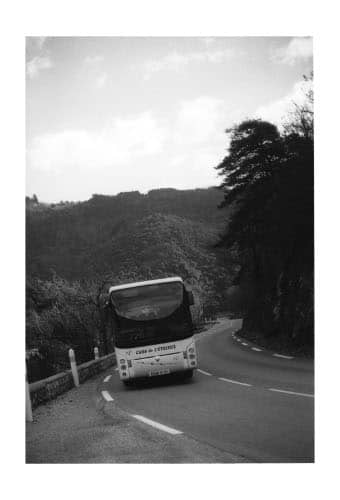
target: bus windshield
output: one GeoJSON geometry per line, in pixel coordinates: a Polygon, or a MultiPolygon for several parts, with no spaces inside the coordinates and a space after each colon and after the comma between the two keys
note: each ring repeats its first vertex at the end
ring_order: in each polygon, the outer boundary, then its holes
{"type": "Polygon", "coordinates": [[[111,299],[117,314],[121,317],[132,320],[141,321],[146,321],[165,318],[171,315],[175,310],[179,308],[183,300],[183,284],[179,282],[173,282],[136,287],[113,291],[111,295],[111,299]]]}

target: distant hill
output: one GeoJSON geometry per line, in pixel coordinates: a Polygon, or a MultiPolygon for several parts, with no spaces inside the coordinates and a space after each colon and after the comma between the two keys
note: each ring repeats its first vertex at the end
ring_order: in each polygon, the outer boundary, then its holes
{"type": "Polygon", "coordinates": [[[121,193],[115,196],[93,195],[90,200],[78,203],[42,204],[26,200],[27,214],[27,275],[49,280],[54,273],[68,280],[98,279],[102,275],[111,273],[115,282],[155,278],[179,274],[203,295],[214,295],[217,288],[219,292],[213,301],[223,300],[223,291],[230,281],[226,275],[226,269],[222,254],[213,247],[225,226],[227,211],[217,209],[223,194],[215,188],[189,190],[163,189],[153,190],[146,194],[135,192],[121,193]]]}

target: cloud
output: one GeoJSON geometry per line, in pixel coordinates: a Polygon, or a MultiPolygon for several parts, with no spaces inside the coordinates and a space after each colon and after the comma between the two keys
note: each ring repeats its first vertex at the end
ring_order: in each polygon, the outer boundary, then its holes
{"type": "Polygon", "coordinates": [[[223,100],[208,96],[202,96],[198,98],[181,102],[177,111],[173,124],[170,142],[170,149],[173,153],[170,159],[169,167],[174,173],[173,180],[169,179],[173,186],[183,176],[182,188],[191,187],[193,177],[198,185],[213,185],[217,182],[214,168],[223,158],[228,142],[228,138],[224,131],[230,115],[223,100]]]}
{"type": "Polygon", "coordinates": [[[93,56],[88,56],[84,59],[84,63],[87,64],[91,65],[96,64],[103,61],[104,60],[104,56],[100,55],[95,55],[93,56]]]}
{"type": "Polygon", "coordinates": [[[162,58],[158,59],[149,60],[144,63],[144,78],[149,79],[155,74],[162,71],[178,71],[184,67],[192,63],[210,63],[215,64],[232,59],[236,55],[235,50],[231,49],[218,49],[220,50],[207,51],[209,50],[184,53],[179,53],[175,51],[168,54],[162,58]]]}
{"type": "Polygon", "coordinates": [[[116,166],[122,166],[140,159],[160,153],[163,147],[164,139],[164,131],[150,111],[135,116],[114,119],[109,127],[97,131],[75,130],[66,130],[62,132],[41,134],[34,139],[27,152],[28,165],[34,169],[49,172],[63,172],[74,168],[82,170],[88,169],[112,168],[116,166]]]}
{"type": "Polygon", "coordinates": [[[231,114],[227,110],[225,102],[210,96],[202,96],[195,99],[180,102],[169,116],[162,118],[150,111],[131,116],[117,116],[109,125],[98,130],[73,129],[39,135],[29,142],[27,152],[28,181],[33,192],[45,192],[44,196],[53,201],[64,199],[87,199],[93,192],[108,193],[138,189],[142,192],[155,188],[171,186],[180,189],[217,185],[219,181],[214,168],[223,158],[229,140],[224,131],[231,114]]]}
{"type": "Polygon", "coordinates": [[[202,37],[201,39],[203,43],[206,47],[210,47],[215,44],[216,40],[216,38],[212,37],[202,37]]]}
{"type": "Polygon", "coordinates": [[[27,61],[26,70],[27,74],[30,79],[36,78],[42,70],[45,70],[50,68],[54,66],[53,65],[51,59],[47,56],[34,56],[28,63],[27,61]]]}
{"type": "Polygon", "coordinates": [[[96,77],[95,83],[96,87],[100,89],[104,87],[106,84],[108,77],[107,73],[104,72],[102,73],[96,77]]]}
{"type": "Polygon", "coordinates": [[[301,60],[307,60],[313,56],[313,45],[312,38],[308,37],[298,37],[292,39],[287,46],[276,49],[272,54],[272,60],[279,63],[292,65],[301,60]]]}
{"type": "Polygon", "coordinates": [[[161,118],[150,111],[131,116],[118,116],[109,125],[98,130],[72,129],[37,136],[28,144],[27,161],[30,179],[35,178],[37,183],[42,182],[50,183],[50,197],[58,199],[57,188],[71,192],[70,185],[81,181],[82,187],[77,188],[85,198],[93,192],[124,191],[139,188],[142,192],[157,187],[173,186],[182,189],[197,186],[205,186],[217,184],[218,180],[214,168],[224,156],[228,138],[224,132],[228,119],[225,102],[210,96],[202,96],[195,99],[182,101],[167,118],[161,118]]]}
{"type": "Polygon", "coordinates": [[[47,37],[26,37],[26,73],[29,78],[33,79],[37,77],[41,71],[49,69],[53,67],[52,61],[49,55],[49,51],[46,49],[46,45],[47,37]]]}
{"type": "Polygon", "coordinates": [[[306,99],[306,93],[311,87],[312,83],[309,81],[300,81],[295,83],[290,93],[278,100],[258,108],[255,112],[255,116],[271,122],[281,127],[283,122],[287,119],[289,115],[294,109],[294,104],[300,105],[304,103],[306,99]]]}
{"type": "Polygon", "coordinates": [[[26,37],[26,50],[29,56],[33,54],[32,53],[40,52],[43,48],[46,42],[47,38],[48,37],[26,37]]]}
{"type": "Polygon", "coordinates": [[[106,85],[108,78],[108,74],[104,71],[100,71],[101,66],[100,65],[101,62],[104,61],[104,56],[99,54],[95,55],[91,55],[84,58],[83,63],[87,66],[87,70],[94,78],[95,85],[98,89],[102,89],[106,85]]]}
{"type": "Polygon", "coordinates": [[[223,125],[225,117],[223,108],[224,104],[222,100],[207,96],[203,96],[192,100],[184,101],[180,104],[174,129],[174,141],[176,145],[184,145],[202,144],[208,142],[215,141],[223,133],[224,125],[223,125]]]}

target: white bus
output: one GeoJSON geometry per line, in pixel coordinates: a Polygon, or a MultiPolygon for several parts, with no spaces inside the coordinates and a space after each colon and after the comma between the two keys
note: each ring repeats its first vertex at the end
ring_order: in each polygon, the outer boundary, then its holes
{"type": "Polygon", "coordinates": [[[117,363],[121,380],[127,385],[133,379],[141,377],[154,377],[182,371],[185,377],[191,377],[197,366],[197,356],[193,332],[193,326],[190,308],[193,303],[193,296],[191,291],[186,290],[183,281],[179,276],[169,278],[139,282],[111,287],[109,291],[113,333],[117,363]]]}

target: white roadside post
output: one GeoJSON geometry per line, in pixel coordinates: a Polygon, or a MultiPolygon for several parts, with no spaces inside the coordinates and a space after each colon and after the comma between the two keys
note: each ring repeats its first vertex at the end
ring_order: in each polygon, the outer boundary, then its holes
{"type": "Polygon", "coordinates": [[[27,376],[27,371],[25,371],[25,375],[26,393],[26,421],[31,422],[33,421],[32,409],[31,402],[29,387],[27,376]]]}
{"type": "Polygon", "coordinates": [[[69,354],[71,369],[75,386],[78,387],[79,385],[79,380],[75,356],[73,349],[69,349],[69,354]]]}
{"type": "Polygon", "coordinates": [[[95,360],[99,359],[99,351],[98,347],[94,347],[94,358],[95,360]]]}

